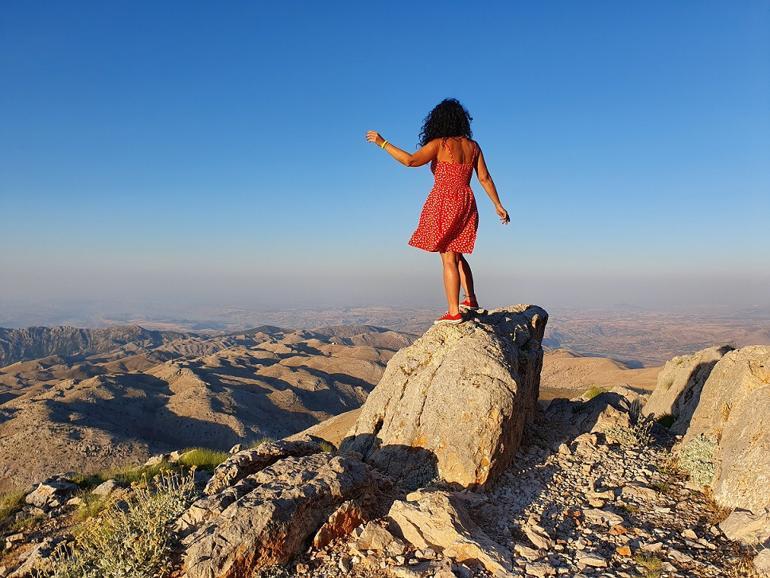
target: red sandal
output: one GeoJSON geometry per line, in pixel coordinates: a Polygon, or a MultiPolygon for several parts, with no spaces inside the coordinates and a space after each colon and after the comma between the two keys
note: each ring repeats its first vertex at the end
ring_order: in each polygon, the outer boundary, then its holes
{"type": "Polygon", "coordinates": [[[435,320],[433,324],[440,324],[445,323],[456,324],[460,323],[464,321],[463,314],[459,313],[456,315],[451,315],[447,311],[443,316],[435,320]]]}

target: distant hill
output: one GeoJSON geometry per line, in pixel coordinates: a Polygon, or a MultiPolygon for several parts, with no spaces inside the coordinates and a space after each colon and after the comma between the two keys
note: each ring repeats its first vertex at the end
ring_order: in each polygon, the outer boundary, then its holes
{"type": "Polygon", "coordinates": [[[390,356],[413,341],[413,335],[370,326],[323,327],[312,330],[290,330],[272,326],[257,327],[247,331],[211,336],[146,330],[129,325],[102,330],[80,330],[73,328],[32,328],[3,334],[20,360],[0,368],[0,492],[65,470],[92,471],[127,463],[140,463],[151,454],[190,445],[226,449],[237,443],[251,443],[266,437],[281,438],[361,405],[378,381],[390,356]],[[41,357],[30,359],[37,352],[41,357]]]}
{"type": "Polygon", "coordinates": [[[32,327],[17,329],[0,328],[0,367],[20,361],[46,357],[53,355],[64,356],[85,355],[108,352],[129,344],[144,348],[153,348],[185,335],[177,332],[148,330],[136,325],[92,329],[87,329],[68,326],[44,327],[32,327]]]}

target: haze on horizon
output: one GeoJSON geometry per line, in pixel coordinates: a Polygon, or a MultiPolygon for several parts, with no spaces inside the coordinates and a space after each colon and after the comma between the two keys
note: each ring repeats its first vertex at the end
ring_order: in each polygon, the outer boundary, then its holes
{"type": "Polygon", "coordinates": [[[44,6],[16,3],[5,8],[0,27],[1,110],[0,157],[0,324],[82,311],[199,314],[201,310],[231,307],[260,309],[375,305],[443,308],[439,258],[406,246],[433,178],[427,166],[407,170],[363,138],[366,130],[377,130],[401,148],[414,151],[422,118],[442,97],[457,96],[474,117],[473,128],[512,221],[502,228],[475,175],[471,184],[479,200],[480,228],[473,263],[480,300],[496,305],[529,301],[548,307],[611,307],[618,303],[658,309],[711,307],[770,308],[770,8],[766,2],[651,2],[633,5],[594,0],[578,4],[491,3],[469,15],[466,4],[416,5],[227,4],[74,2],[44,6]]]}

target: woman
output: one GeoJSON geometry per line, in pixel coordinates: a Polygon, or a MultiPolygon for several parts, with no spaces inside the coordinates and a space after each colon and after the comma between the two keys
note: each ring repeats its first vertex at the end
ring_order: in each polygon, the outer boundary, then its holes
{"type": "Polygon", "coordinates": [[[426,251],[440,253],[443,265],[443,279],[449,310],[433,323],[459,323],[463,321],[462,310],[478,309],[471,269],[464,255],[473,252],[478,224],[478,213],[473,192],[470,186],[470,180],[474,167],[479,181],[494,204],[498,216],[504,225],[510,221],[507,211],[503,208],[478,143],[471,139],[470,114],[457,99],[449,98],[439,103],[426,117],[420,133],[420,149],[411,154],[395,146],[375,131],[368,131],[365,139],[380,146],[398,161],[408,167],[421,166],[429,162],[435,178],[434,185],[425,202],[417,226],[408,244],[426,251]],[[459,304],[460,283],[465,293],[466,299],[459,304]]]}

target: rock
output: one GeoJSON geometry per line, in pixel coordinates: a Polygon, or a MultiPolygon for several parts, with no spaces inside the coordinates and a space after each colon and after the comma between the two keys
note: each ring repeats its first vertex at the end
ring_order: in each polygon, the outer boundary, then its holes
{"type": "Polygon", "coordinates": [[[699,401],[682,442],[682,447],[701,434],[718,442],[714,453],[715,475],[711,485],[715,499],[721,506],[761,512],[770,507],[770,494],[767,490],[770,479],[770,346],[748,346],[727,353],[716,363],[702,389],[699,401]]]}
{"type": "Polygon", "coordinates": [[[365,525],[361,534],[358,538],[356,545],[360,550],[364,550],[385,551],[388,546],[396,539],[390,532],[377,522],[371,521],[365,525]]]}
{"type": "Polygon", "coordinates": [[[105,497],[109,495],[121,487],[114,479],[110,479],[103,482],[94,488],[91,492],[94,495],[105,497]]]}
{"type": "Polygon", "coordinates": [[[48,558],[51,554],[56,546],[63,539],[59,538],[46,537],[25,554],[22,564],[9,574],[7,578],[25,578],[31,576],[35,576],[39,573],[46,574],[45,570],[50,569],[51,562],[48,558]]]}
{"type": "Polygon", "coordinates": [[[360,525],[365,520],[366,516],[361,507],[355,501],[349,500],[344,502],[332,513],[313,538],[313,547],[318,548],[323,548],[335,539],[349,534],[355,527],[360,525]]]}
{"type": "Polygon", "coordinates": [[[25,496],[25,503],[46,510],[57,507],[65,503],[68,495],[76,491],[79,487],[71,481],[63,477],[57,476],[52,476],[42,482],[31,492],[25,496]]]}
{"type": "Polygon", "coordinates": [[[463,501],[446,492],[421,490],[408,494],[405,501],[396,501],[392,504],[388,516],[395,531],[417,548],[424,549],[431,547],[442,551],[445,556],[460,562],[476,560],[493,574],[510,575],[512,566],[505,549],[490,538],[473,522],[464,507],[463,501]]]}
{"type": "Polygon", "coordinates": [[[584,568],[588,566],[592,567],[601,568],[608,566],[607,560],[598,554],[595,553],[579,552],[577,556],[577,563],[579,568],[584,568]]]}
{"type": "Polygon", "coordinates": [[[280,440],[265,442],[254,448],[243,450],[231,455],[215,469],[214,473],[204,489],[204,493],[208,495],[214,494],[233,484],[239,480],[257,472],[285,457],[292,456],[305,456],[321,452],[322,448],[318,443],[306,440],[297,440],[291,441],[280,440]]]}
{"type": "Polygon", "coordinates": [[[551,549],[552,543],[551,539],[545,529],[540,526],[533,523],[527,523],[522,529],[524,533],[533,545],[537,548],[543,550],[551,549]]]}
{"type": "Polygon", "coordinates": [[[621,516],[605,510],[599,509],[586,509],[582,511],[586,521],[587,522],[597,525],[605,525],[610,527],[614,527],[623,524],[624,520],[621,516]]]}
{"type": "Polygon", "coordinates": [[[543,354],[541,343],[548,315],[539,307],[521,305],[492,311],[463,324],[433,326],[412,345],[397,352],[390,360],[380,382],[369,395],[355,424],[341,444],[340,451],[358,451],[365,460],[409,488],[419,487],[436,478],[465,487],[477,487],[492,479],[511,462],[520,442],[524,426],[534,418],[539,390],[539,379],[543,354]]]}
{"type": "Polygon", "coordinates": [[[186,539],[187,549],[184,555],[184,566],[187,578],[233,578],[246,575],[265,566],[286,563],[304,547],[306,542],[342,503],[358,497],[372,488],[373,483],[368,466],[359,460],[349,456],[320,453],[307,456],[285,458],[242,480],[235,487],[226,489],[223,493],[233,493],[239,485],[246,492],[186,539]]]}
{"type": "Polygon", "coordinates": [[[698,404],[703,386],[717,362],[733,348],[727,346],[707,348],[692,354],[675,357],[668,361],[658,375],[656,386],[642,410],[645,415],[653,414],[658,418],[668,415],[674,417],[674,422],[670,429],[675,433],[684,434],[689,424],[690,419],[698,404]]]}
{"type": "Polygon", "coordinates": [[[719,527],[728,539],[735,541],[739,541],[750,545],[757,544],[761,544],[770,539],[770,511],[766,511],[761,514],[756,514],[746,510],[735,509],[725,520],[719,523],[719,527]]]}
{"type": "Polygon", "coordinates": [[[540,578],[544,578],[551,575],[555,573],[555,571],[549,564],[543,563],[537,563],[535,564],[529,563],[525,565],[525,570],[526,574],[530,576],[534,576],[540,578]]]}
{"type": "Polygon", "coordinates": [[[628,499],[632,499],[643,502],[650,501],[656,501],[658,497],[658,493],[655,489],[639,484],[631,483],[624,486],[621,491],[621,497],[628,499]]]}
{"type": "Polygon", "coordinates": [[[154,455],[147,459],[145,463],[144,462],[144,467],[150,467],[154,466],[159,465],[165,461],[167,461],[171,458],[169,454],[157,454],[159,455],[154,455]]]}
{"type": "Polygon", "coordinates": [[[616,547],[616,553],[621,556],[626,557],[630,557],[632,554],[631,548],[627,545],[624,545],[616,547]]]}
{"type": "Polygon", "coordinates": [[[753,562],[754,567],[757,573],[762,577],[770,577],[770,549],[766,549],[761,550],[758,555],[754,557],[753,562]]]}

